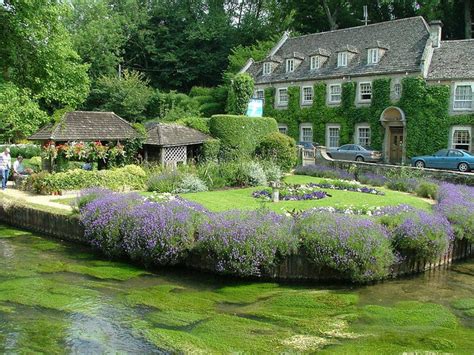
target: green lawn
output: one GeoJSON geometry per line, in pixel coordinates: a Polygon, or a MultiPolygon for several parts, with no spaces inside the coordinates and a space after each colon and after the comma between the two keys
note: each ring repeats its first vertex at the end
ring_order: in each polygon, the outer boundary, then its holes
{"type": "MultiPolygon", "coordinates": [[[[301,201],[281,201],[277,203],[268,202],[264,204],[269,208],[278,212],[283,212],[294,209],[301,210],[305,210],[314,207],[326,206],[339,207],[351,207],[358,208],[406,204],[419,208],[428,210],[432,207],[428,200],[422,199],[410,194],[389,190],[382,187],[376,188],[384,192],[385,196],[367,194],[365,193],[333,190],[324,190],[333,196],[319,200],[301,201]]],[[[253,188],[235,189],[183,194],[182,197],[201,204],[212,211],[221,211],[233,209],[256,209],[262,206],[262,202],[252,197],[252,192],[263,188],[253,188]]],[[[307,176],[293,175],[285,178],[284,182],[295,184],[303,184],[312,182],[316,183],[326,179],[307,176]]]]}

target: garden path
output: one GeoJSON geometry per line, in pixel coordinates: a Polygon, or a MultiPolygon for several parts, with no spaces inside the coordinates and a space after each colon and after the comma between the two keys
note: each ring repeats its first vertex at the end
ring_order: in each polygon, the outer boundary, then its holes
{"type": "Polygon", "coordinates": [[[58,209],[71,211],[72,207],[70,205],[52,201],[52,200],[69,199],[78,195],[75,192],[68,194],[65,196],[41,195],[34,194],[29,192],[23,191],[16,189],[10,181],[6,190],[2,191],[2,194],[12,199],[24,202],[27,204],[33,204],[45,206],[54,208],[58,209]]]}

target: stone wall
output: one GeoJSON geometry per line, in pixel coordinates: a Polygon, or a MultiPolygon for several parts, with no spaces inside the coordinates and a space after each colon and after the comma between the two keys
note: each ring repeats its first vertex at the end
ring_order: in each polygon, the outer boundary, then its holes
{"type": "MultiPolygon", "coordinates": [[[[0,221],[19,228],[65,240],[84,244],[84,231],[76,215],[64,215],[43,211],[20,205],[5,206],[0,204],[0,221]]],[[[262,276],[267,279],[288,280],[330,281],[347,280],[345,276],[332,269],[317,266],[308,261],[305,254],[301,252],[286,258],[278,265],[262,276]]],[[[409,259],[392,266],[390,277],[393,278],[398,276],[418,273],[441,267],[447,267],[454,261],[474,256],[474,245],[464,240],[460,241],[456,240],[450,247],[448,252],[436,262],[432,263],[409,259]]],[[[214,272],[213,262],[205,255],[192,254],[182,263],[188,267],[209,272],[214,272]]]]}

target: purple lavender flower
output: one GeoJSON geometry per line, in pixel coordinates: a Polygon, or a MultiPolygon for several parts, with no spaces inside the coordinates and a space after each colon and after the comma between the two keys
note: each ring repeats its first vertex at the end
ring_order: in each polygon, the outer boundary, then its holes
{"type": "Polygon", "coordinates": [[[295,174],[304,175],[334,179],[354,180],[355,176],[343,169],[332,167],[326,165],[314,164],[303,166],[298,166],[295,170],[295,174]]]}

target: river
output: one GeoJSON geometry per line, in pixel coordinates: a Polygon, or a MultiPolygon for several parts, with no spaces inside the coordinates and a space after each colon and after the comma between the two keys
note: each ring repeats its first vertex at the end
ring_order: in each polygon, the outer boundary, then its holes
{"type": "Polygon", "coordinates": [[[383,353],[421,352],[474,354],[474,260],[456,264],[448,270],[442,269],[412,277],[365,286],[298,285],[237,280],[180,270],[156,270],[152,272],[125,263],[109,261],[85,248],[0,225],[0,351],[10,353],[46,352],[51,353],[151,353],[192,352],[221,353],[238,352],[261,353],[268,352],[383,353]]]}

